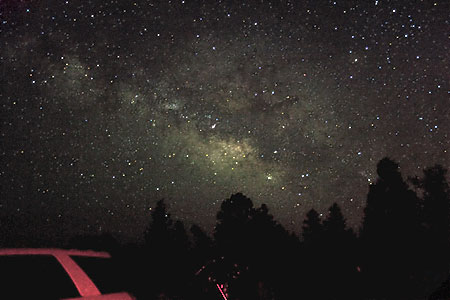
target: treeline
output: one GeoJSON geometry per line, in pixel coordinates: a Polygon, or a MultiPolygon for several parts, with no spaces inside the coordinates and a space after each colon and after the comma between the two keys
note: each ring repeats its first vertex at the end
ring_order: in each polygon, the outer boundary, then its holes
{"type": "Polygon", "coordinates": [[[255,207],[252,201],[239,192],[222,202],[212,237],[196,225],[191,226],[189,235],[183,223],[172,219],[162,199],[151,212],[151,220],[145,235],[145,244],[141,246],[111,249],[121,271],[125,275],[127,288],[140,299],[223,299],[260,300],[281,299],[450,299],[448,280],[450,264],[450,191],[446,176],[447,170],[438,165],[425,169],[422,177],[403,180],[398,164],[388,158],[384,158],[377,165],[378,180],[370,186],[362,224],[357,233],[349,228],[338,204],[334,203],[323,218],[313,208],[308,212],[298,236],[288,231],[274,219],[266,205],[255,207]]]}
{"type": "Polygon", "coordinates": [[[404,180],[396,162],[384,157],[377,165],[378,180],[370,186],[361,227],[357,232],[349,228],[338,204],[334,203],[323,218],[313,209],[308,212],[298,236],[288,231],[274,219],[266,205],[255,207],[252,201],[242,194],[238,193],[223,201],[212,236],[207,235],[198,225],[191,226],[189,235],[183,223],[172,219],[162,199],[151,212],[151,220],[145,235],[145,245],[110,249],[126,279],[126,288],[140,299],[223,299],[221,292],[229,299],[435,299],[449,299],[448,279],[450,268],[450,190],[446,178],[447,170],[438,165],[425,169],[422,177],[404,180]]]}

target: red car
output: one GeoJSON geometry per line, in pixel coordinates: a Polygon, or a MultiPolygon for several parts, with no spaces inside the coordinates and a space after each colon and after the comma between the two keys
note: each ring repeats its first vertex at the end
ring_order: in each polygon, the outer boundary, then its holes
{"type": "Polygon", "coordinates": [[[39,249],[0,249],[0,299],[43,299],[50,300],[54,299],[81,300],[134,300],[135,298],[128,293],[120,291],[120,283],[115,277],[116,273],[111,264],[110,255],[106,252],[98,252],[87,250],[39,249]]]}

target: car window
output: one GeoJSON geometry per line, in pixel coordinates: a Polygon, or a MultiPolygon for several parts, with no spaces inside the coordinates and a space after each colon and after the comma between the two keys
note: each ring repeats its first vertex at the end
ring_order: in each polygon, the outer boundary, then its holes
{"type": "Polygon", "coordinates": [[[75,297],[80,296],[76,288],[71,279],[55,257],[48,255],[10,255],[6,256],[0,256],[0,299],[50,299],[48,300],[75,297]]]}
{"type": "Polygon", "coordinates": [[[125,290],[123,282],[119,279],[121,278],[117,268],[114,267],[113,259],[109,258],[94,257],[80,256],[71,256],[72,259],[81,267],[94,283],[102,294],[106,294],[110,293],[121,292],[125,290]]]}

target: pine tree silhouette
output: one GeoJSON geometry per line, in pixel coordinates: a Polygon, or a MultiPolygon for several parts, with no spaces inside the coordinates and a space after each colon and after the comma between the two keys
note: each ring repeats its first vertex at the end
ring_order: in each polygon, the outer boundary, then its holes
{"type": "Polygon", "coordinates": [[[157,202],[156,206],[151,213],[151,221],[148,228],[145,233],[145,243],[144,247],[145,251],[143,261],[141,265],[142,273],[148,275],[143,277],[141,295],[144,297],[159,295],[168,295],[176,297],[181,295],[186,287],[188,274],[192,273],[188,251],[189,249],[189,241],[183,224],[180,220],[174,223],[170,215],[167,211],[164,199],[157,202]]]}
{"type": "Polygon", "coordinates": [[[420,249],[422,256],[422,271],[420,278],[424,283],[426,292],[430,292],[434,290],[443,282],[447,279],[450,270],[450,189],[446,178],[447,170],[438,164],[434,166],[423,170],[423,178],[415,178],[411,180],[415,186],[421,190],[423,195],[421,220],[422,230],[422,241],[420,249]]]}
{"type": "Polygon", "coordinates": [[[262,203],[261,207],[254,209],[250,223],[250,234],[249,238],[252,249],[253,255],[250,266],[255,276],[260,294],[264,294],[269,298],[271,294],[278,299],[290,299],[296,290],[295,287],[297,271],[297,262],[293,259],[298,253],[298,238],[290,235],[274,218],[269,212],[268,206],[262,203]]]}
{"type": "Polygon", "coordinates": [[[352,230],[347,229],[346,221],[338,204],[334,203],[329,209],[327,218],[323,222],[323,229],[326,241],[335,244],[346,239],[353,234],[352,230]]]}
{"type": "Polygon", "coordinates": [[[170,277],[171,284],[170,289],[170,295],[175,296],[181,296],[185,294],[190,277],[194,272],[194,264],[191,258],[191,254],[190,250],[191,246],[184,224],[180,220],[176,220],[172,229],[172,238],[169,252],[171,256],[170,258],[173,268],[170,277]]]}
{"type": "Polygon", "coordinates": [[[303,222],[302,230],[302,234],[304,243],[308,245],[311,244],[315,244],[321,242],[323,235],[323,225],[318,212],[312,208],[307,214],[306,218],[303,222]]]}
{"type": "MultiPolygon", "coordinates": [[[[430,236],[433,244],[436,248],[436,250],[441,250],[439,259],[449,258],[450,242],[450,189],[446,179],[447,170],[441,166],[437,165],[435,166],[424,170],[424,177],[420,182],[420,186],[423,190],[423,220],[430,236]]],[[[447,265],[448,269],[448,260],[444,261],[447,265]]]]}
{"type": "Polygon", "coordinates": [[[147,248],[151,248],[156,249],[160,247],[165,247],[169,244],[170,238],[171,233],[170,233],[173,222],[169,214],[166,209],[164,199],[162,199],[157,202],[156,207],[152,209],[151,216],[151,221],[145,233],[145,244],[147,248]]]}
{"type": "Polygon", "coordinates": [[[323,259],[326,253],[324,245],[324,228],[318,212],[312,208],[306,215],[304,222],[303,220],[302,233],[303,241],[302,246],[300,266],[301,270],[300,277],[300,281],[302,284],[302,291],[309,297],[313,297],[316,299],[327,299],[328,291],[323,289],[324,280],[322,271],[326,263],[323,259]]]}
{"type": "Polygon", "coordinates": [[[327,299],[351,299],[358,296],[357,276],[358,276],[356,254],[357,256],[356,237],[352,229],[347,228],[346,221],[338,204],[335,203],[329,208],[327,217],[323,222],[323,243],[322,245],[324,254],[323,261],[323,280],[325,285],[329,287],[327,299]]]}

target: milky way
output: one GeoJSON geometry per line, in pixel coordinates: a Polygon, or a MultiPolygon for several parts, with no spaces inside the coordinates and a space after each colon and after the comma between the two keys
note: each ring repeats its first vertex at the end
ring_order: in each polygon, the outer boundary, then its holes
{"type": "Polygon", "coordinates": [[[15,215],[18,228],[42,227],[55,237],[81,233],[112,232],[125,239],[139,238],[149,220],[149,211],[158,199],[165,198],[173,216],[189,224],[197,223],[210,231],[221,202],[235,192],[243,192],[257,204],[265,203],[282,224],[298,233],[305,213],[313,207],[323,214],[334,201],[341,205],[350,225],[359,226],[369,185],[376,180],[376,163],[386,155],[399,162],[404,176],[420,175],[422,168],[438,163],[449,167],[450,100],[449,91],[449,4],[444,1],[427,1],[417,4],[406,1],[364,1],[360,3],[345,1],[241,2],[186,1],[147,1],[6,1],[1,4],[0,44],[2,121],[1,184],[0,215],[15,215]]]}

